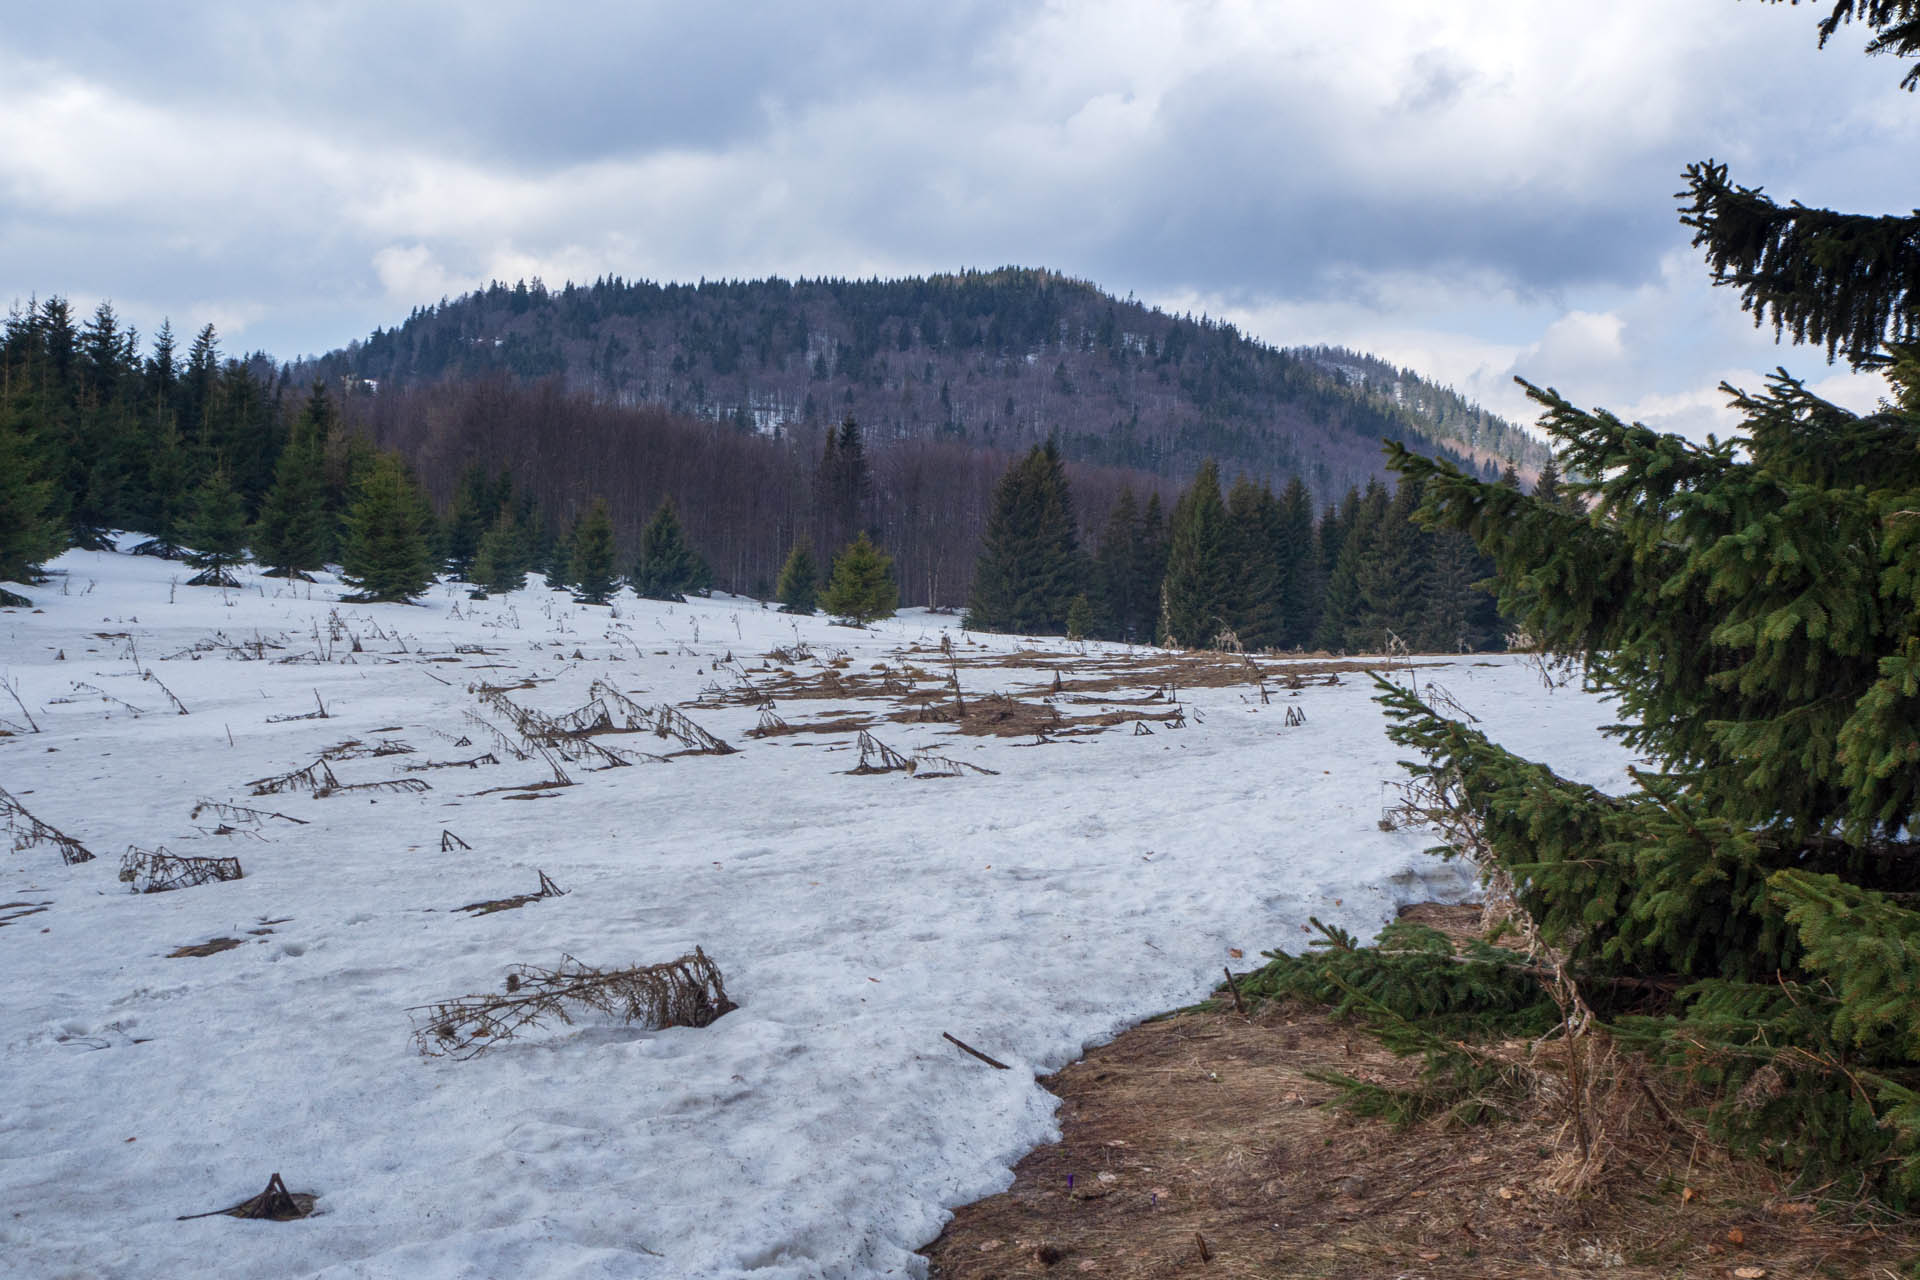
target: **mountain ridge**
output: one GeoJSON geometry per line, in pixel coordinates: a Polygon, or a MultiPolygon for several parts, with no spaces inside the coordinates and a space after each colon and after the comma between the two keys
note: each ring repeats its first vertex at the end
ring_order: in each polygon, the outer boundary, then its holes
{"type": "Polygon", "coordinates": [[[775,436],[853,416],[875,443],[916,438],[946,439],[1004,451],[1054,438],[1067,457],[1186,479],[1204,458],[1276,486],[1297,473],[1323,503],[1384,474],[1379,440],[1390,437],[1488,475],[1510,460],[1529,475],[1546,459],[1542,442],[1437,383],[1370,355],[1335,347],[1278,348],[1247,337],[1226,321],[1171,314],[1045,269],[1006,267],[897,279],[782,278],[664,283],[607,278],[550,291],[540,280],[494,285],[414,310],[404,322],[298,366],[297,373],[378,387],[501,375],[522,381],[557,380],[563,389],[614,405],[653,405],[775,436]]]}

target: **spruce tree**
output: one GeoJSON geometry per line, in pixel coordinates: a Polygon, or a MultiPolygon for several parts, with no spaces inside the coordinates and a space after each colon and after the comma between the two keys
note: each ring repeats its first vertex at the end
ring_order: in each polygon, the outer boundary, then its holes
{"type": "Polygon", "coordinates": [[[1323,552],[1330,546],[1337,549],[1325,586],[1315,643],[1319,648],[1338,651],[1356,651],[1379,647],[1382,639],[1372,624],[1365,587],[1391,501],[1385,486],[1372,480],[1364,493],[1351,490],[1337,517],[1324,522],[1323,552]]]}
{"type": "Polygon", "coordinates": [[[170,413],[161,417],[158,431],[151,443],[147,481],[148,504],[142,528],[152,536],[133,546],[133,554],[150,555],[168,559],[182,559],[183,527],[190,514],[193,498],[190,454],[170,413]]]}
{"type": "Polygon", "coordinates": [[[1280,646],[1297,649],[1310,644],[1317,619],[1320,588],[1312,496],[1298,475],[1292,477],[1279,496],[1278,517],[1271,553],[1283,568],[1279,592],[1280,646]]]}
{"type": "Polygon", "coordinates": [[[776,585],[776,596],[782,607],[781,612],[811,616],[817,607],[819,593],[818,570],[814,560],[810,542],[803,536],[795,541],[783,566],[776,585]]]}
{"type": "Polygon", "coordinates": [[[461,473],[443,528],[442,562],[445,569],[460,580],[470,580],[470,572],[482,536],[491,526],[498,512],[487,470],[483,463],[474,462],[461,473]]]}
{"type": "Polygon", "coordinates": [[[1136,611],[1129,629],[1130,637],[1141,642],[1149,642],[1158,636],[1161,621],[1162,591],[1168,559],[1167,523],[1160,494],[1156,492],[1150,495],[1142,512],[1132,558],[1133,590],[1136,611]]]}
{"type": "Polygon", "coordinates": [[[642,533],[638,556],[630,575],[630,583],[638,596],[657,600],[684,601],[686,593],[702,591],[711,585],[711,576],[704,561],[686,539],[673,499],[669,495],[663,501],[642,533]]]}
{"type": "Polygon", "coordinates": [[[1026,634],[1061,634],[1073,598],[1080,593],[1084,576],[1070,494],[1060,453],[1052,441],[1035,447],[1009,468],[997,486],[976,568],[965,624],[970,629],[1026,634]]]}
{"type": "Polygon", "coordinates": [[[863,531],[835,559],[831,578],[819,602],[829,614],[858,626],[893,615],[897,604],[897,590],[892,578],[892,559],[874,545],[863,531]]]}
{"type": "Polygon", "coordinates": [[[482,593],[505,593],[520,590],[525,584],[529,558],[523,526],[509,507],[502,506],[489,529],[479,537],[470,571],[471,580],[482,593]]]}
{"type": "Polygon", "coordinates": [[[1068,639],[1077,641],[1087,638],[1094,625],[1094,611],[1088,597],[1083,593],[1075,596],[1068,609],[1065,626],[1065,633],[1068,639]]]}
{"type": "Polygon", "coordinates": [[[605,606],[618,587],[614,533],[609,509],[604,499],[595,498],[591,506],[577,521],[569,542],[570,550],[568,578],[578,602],[605,606]]]}
{"type": "MultiPolygon", "coordinates": [[[[51,515],[52,483],[33,474],[22,430],[4,412],[0,412],[0,582],[29,583],[37,578],[41,563],[65,549],[65,532],[60,521],[51,515]]],[[[31,603],[24,597],[0,587],[0,605],[17,606],[31,603]]]]}
{"type": "MultiPolygon", "coordinates": [[[[1650,766],[1624,794],[1604,794],[1504,751],[1480,730],[1442,715],[1407,689],[1382,689],[1396,741],[1425,758],[1414,771],[1444,788],[1478,854],[1511,876],[1520,903],[1576,973],[1658,980],[1677,993],[1648,1017],[1615,1030],[1691,1071],[1712,1128],[1843,1196],[1870,1194],[1898,1210],[1920,1206],[1920,731],[1920,359],[1909,284],[1920,277],[1920,240],[1882,220],[1774,204],[1707,164],[1689,170],[1693,201],[1684,211],[1717,279],[1741,290],[1745,307],[1783,335],[1887,372],[1894,394],[1877,412],[1859,415],[1823,400],[1782,371],[1759,393],[1731,392],[1743,433],[1704,445],[1654,432],[1531,386],[1581,505],[1551,503],[1390,446],[1391,465],[1424,481],[1424,518],[1473,536],[1498,567],[1502,605],[1546,651],[1582,658],[1590,687],[1615,698],[1619,738],[1650,766]]],[[[1856,13],[1896,54],[1920,53],[1920,13],[1909,3],[1836,3],[1822,36],[1856,13]]]]}
{"type": "Polygon", "coordinates": [[[1410,647],[1419,647],[1426,621],[1424,614],[1428,603],[1429,539],[1412,521],[1420,500],[1420,484],[1416,478],[1402,478],[1379,519],[1365,559],[1356,563],[1359,597],[1357,614],[1347,636],[1347,647],[1368,652],[1387,653],[1393,640],[1410,647]]]}
{"type": "Polygon", "coordinates": [[[1145,612],[1134,567],[1141,520],[1137,499],[1131,487],[1125,485],[1117,497],[1101,536],[1094,560],[1093,581],[1097,603],[1094,607],[1094,631],[1105,638],[1131,641],[1141,636],[1135,629],[1145,612]]]}
{"type": "Polygon", "coordinates": [[[243,562],[246,550],[247,530],[243,501],[233,488],[225,465],[216,465],[196,491],[191,512],[181,531],[189,549],[186,559],[201,571],[189,580],[189,585],[236,586],[230,569],[243,562]]]}
{"type": "Polygon", "coordinates": [[[269,575],[299,579],[322,567],[335,543],[324,487],[322,442],[311,412],[296,421],[288,442],[275,464],[273,481],[264,498],[252,538],[256,556],[269,575]]]}
{"type": "Polygon", "coordinates": [[[431,546],[432,512],[398,453],[380,452],[358,485],[358,494],[347,516],[341,575],[355,590],[354,599],[408,603],[434,582],[434,563],[431,546]]]}
{"type": "Polygon", "coordinates": [[[1274,548],[1279,536],[1279,503],[1269,488],[1257,487],[1245,476],[1238,478],[1227,496],[1228,525],[1226,543],[1231,583],[1227,619],[1244,650],[1257,651],[1278,645],[1281,635],[1280,597],[1283,585],[1283,565],[1274,548]]]}
{"type": "Polygon", "coordinates": [[[829,429],[815,483],[815,505],[820,545],[829,547],[842,545],[860,531],[868,529],[872,490],[872,484],[859,427],[850,414],[837,430],[829,429]]]}
{"type": "Polygon", "coordinates": [[[1162,590],[1160,633],[1164,642],[1192,648],[1207,646],[1228,624],[1235,587],[1227,511],[1220,492],[1217,464],[1210,458],[1203,463],[1191,485],[1176,502],[1169,521],[1167,558],[1162,590]]]}

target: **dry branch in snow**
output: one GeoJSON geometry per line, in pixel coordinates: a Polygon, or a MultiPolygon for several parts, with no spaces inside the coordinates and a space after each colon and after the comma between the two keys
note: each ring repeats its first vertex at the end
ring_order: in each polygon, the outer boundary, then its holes
{"type": "Polygon", "coordinates": [[[911,772],[914,768],[913,762],[883,743],[864,729],[859,735],[860,764],[847,773],[859,775],[899,771],[911,772]]]}
{"type": "Polygon", "coordinates": [[[216,882],[242,878],[243,874],[238,858],[229,857],[197,857],[174,855],[163,846],[151,851],[130,847],[120,866],[119,879],[129,884],[132,892],[141,894],[163,892],[216,882]]]}
{"type": "Polygon", "coordinates": [[[41,842],[51,844],[59,849],[66,864],[71,865],[92,860],[95,856],[78,841],[32,815],[10,794],[0,787],[0,816],[5,818],[15,851],[21,851],[41,842]]]}
{"type": "Polygon", "coordinates": [[[480,901],[464,905],[456,910],[482,915],[519,908],[541,899],[567,895],[569,891],[561,889],[544,871],[537,870],[540,888],[536,891],[500,899],[480,901]]]}
{"type": "Polygon", "coordinates": [[[569,956],[553,969],[518,964],[509,970],[503,993],[467,996],[409,1010],[416,1043],[423,1054],[468,1059],[528,1029],[554,1020],[571,1026],[574,1012],[589,1010],[653,1028],[703,1027],[737,1006],[726,996],[721,973],[697,946],[694,952],[662,964],[607,970],[586,966],[569,956]]]}
{"type": "Polygon", "coordinates": [[[308,821],[273,811],[266,811],[224,802],[219,802],[208,799],[200,799],[190,814],[190,819],[197,820],[204,811],[210,810],[223,819],[255,825],[260,825],[264,819],[272,818],[298,825],[308,825],[308,821]]]}
{"type": "Polygon", "coordinates": [[[251,789],[250,794],[256,796],[301,791],[307,791],[320,795],[337,789],[340,784],[323,757],[304,768],[281,775],[254,780],[246,784],[251,789]]]}

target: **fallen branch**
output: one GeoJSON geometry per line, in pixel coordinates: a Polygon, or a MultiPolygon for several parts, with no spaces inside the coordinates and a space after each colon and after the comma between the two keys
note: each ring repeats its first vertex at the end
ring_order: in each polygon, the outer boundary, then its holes
{"type": "Polygon", "coordinates": [[[860,763],[847,773],[861,775],[898,771],[914,772],[914,762],[887,746],[867,731],[861,730],[857,741],[860,752],[860,763]]]}
{"type": "Polygon", "coordinates": [[[130,847],[120,866],[119,879],[129,884],[132,892],[142,894],[171,891],[205,884],[243,878],[239,859],[231,857],[197,857],[174,855],[163,846],[151,851],[130,847]]]}
{"type": "Polygon", "coordinates": [[[0,817],[5,817],[15,851],[23,850],[37,843],[49,843],[60,849],[65,864],[73,865],[92,860],[95,856],[78,841],[32,815],[10,794],[0,787],[0,817]]]}
{"type": "Polygon", "coordinates": [[[266,723],[280,723],[296,721],[327,719],[331,717],[315,688],[314,693],[316,704],[316,710],[311,712],[275,715],[266,718],[266,723]]]}
{"type": "Polygon", "coordinates": [[[199,800],[190,814],[190,819],[198,819],[204,810],[213,810],[219,817],[248,822],[257,825],[265,818],[273,818],[298,825],[309,825],[308,821],[273,811],[260,810],[225,802],[218,802],[207,799],[199,800]]]}
{"type": "Polygon", "coordinates": [[[1005,1064],[1000,1062],[960,1040],[949,1033],[943,1032],[943,1038],[970,1055],[996,1069],[1003,1070],[1011,1069],[1005,1064]]]}
{"type": "Polygon", "coordinates": [[[594,969],[567,956],[552,970],[519,964],[509,970],[503,994],[467,996],[409,1010],[416,1044],[423,1054],[468,1059],[551,1019],[571,1026],[572,1012],[587,1009],[658,1029],[677,1026],[703,1027],[737,1007],[726,995],[720,971],[697,946],[694,952],[662,964],[613,970],[594,969]]]}
{"type": "Polygon", "coordinates": [[[247,783],[253,796],[306,790],[318,796],[337,789],[341,786],[324,758],[319,758],[305,768],[274,777],[260,779],[247,783]]]}
{"type": "Polygon", "coordinates": [[[145,669],[141,672],[143,680],[156,684],[175,707],[179,715],[185,715],[190,714],[184,705],[172,692],[150,669],[145,669]]]}
{"type": "Polygon", "coordinates": [[[539,878],[539,889],[535,892],[517,895],[501,899],[481,901],[464,905],[456,910],[482,915],[519,908],[541,899],[564,896],[569,892],[560,888],[542,871],[537,871],[539,878]]]}
{"type": "Polygon", "coordinates": [[[264,1219],[276,1221],[288,1221],[306,1217],[312,1213],[316,1197],[310,1194],[289,1192],[279,1173],[274,1172],[262,1192],[227,1208],[196,1214],[180,1215],[175,1220],[183,1221],[223,1215],[244,1219],[264,1219]]]}
{"type": "Polygon", "coordinates": [[[31,732],[38,735],[41,731],[22,701],[14,684],[6,678],[0,678],[0,689],[4,689],[12,698],[25,718],[31,732]]]}

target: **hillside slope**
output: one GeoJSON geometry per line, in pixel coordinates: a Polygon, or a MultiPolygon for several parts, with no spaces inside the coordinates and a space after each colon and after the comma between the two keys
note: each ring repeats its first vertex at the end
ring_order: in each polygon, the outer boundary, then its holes
{"type": "Polygon", "coordinates": [[[402,324],[315,361],[302,373],[401,385],[504,373],[525,380],[557,379],[566,388],[615,404],[653,404],[769,434],[855,415],[873,440],[936,438],[1012,450],[1053,435],[1068,457],[1184,478],[1208,455],[1221,460],[1223,472],[1276,482],[1300,474],[1323,502],[1382,472],[1379,441],[1388,436],[1493,472],[1510,457],[1528,474],[1546,457],[1537,439],[1433,383],[1364,355],[1331,348],[1280,350],[1248,339],[1227,323],[1172,316],[1051,272],[1011,268],[904,280],[703,281],[694,286],[608,280],[550,291],[539,282],[501,285],[417,310],[402,324]]]}

